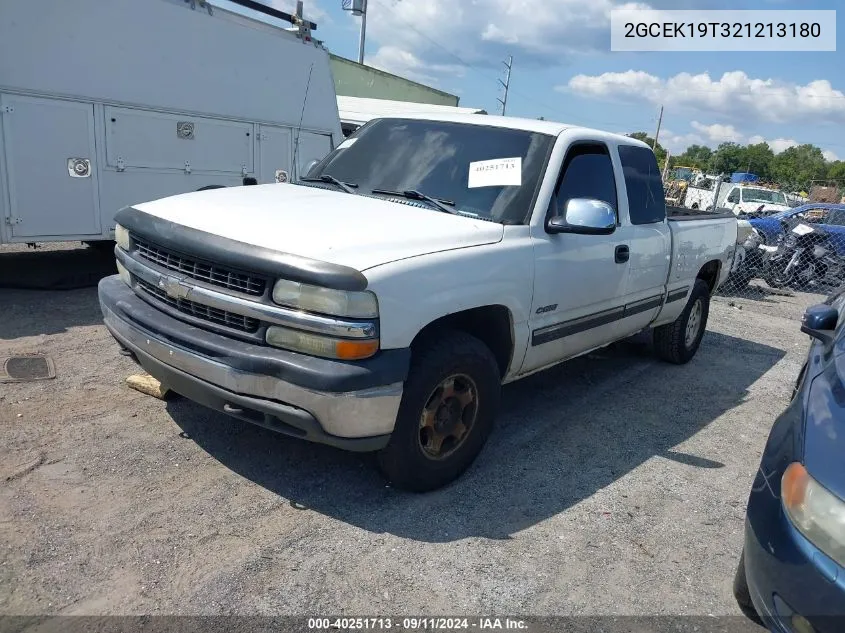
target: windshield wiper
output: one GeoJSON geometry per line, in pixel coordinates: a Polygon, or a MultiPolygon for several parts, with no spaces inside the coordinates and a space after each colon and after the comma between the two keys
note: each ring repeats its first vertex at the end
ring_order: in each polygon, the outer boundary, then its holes
{"type": "Polygon", "coordinates": [[[355,183],[350,183],[341,181],[333,176],[331,175],[326,174],[316,177],[301,177],[299,180],[303,182],[321,182],[335,185],[347,193],[353,194],[357,193],[353,189],[359,186],[355,183]]]}
{"type": "Polygon", "coordinates": [[[388,195],[401,196],[413,200],[418,200],[427,202],[439,210],[446,213],[457,215],[460,213],[456,210],[450,207],[455,207],[455,202],[450,200],[434,198],[416,190],[395,191],[383,189],[373,189],[371,193],[388,195]]]}

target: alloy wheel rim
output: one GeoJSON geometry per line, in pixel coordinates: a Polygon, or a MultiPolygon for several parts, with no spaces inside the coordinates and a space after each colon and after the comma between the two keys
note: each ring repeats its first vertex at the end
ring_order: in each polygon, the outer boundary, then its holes
{"type": "Polygon", "coordinates": [[[686,329],[685,340],[685,344],[688,349],[692,347],[699,333],[702,319],[702,304],[701,299],[697,299],[691,309],[686,329]]]}
{"type": "Polygon", "coordinates": [[[449,456],[465,443],[475,425],[478,409],[478,392],[475,382],[466,374],[453,374],[441,381],[430,394],[421,412],[418,436],[418,443],[424,455],[429,459],[440,460],[449,456]]]}

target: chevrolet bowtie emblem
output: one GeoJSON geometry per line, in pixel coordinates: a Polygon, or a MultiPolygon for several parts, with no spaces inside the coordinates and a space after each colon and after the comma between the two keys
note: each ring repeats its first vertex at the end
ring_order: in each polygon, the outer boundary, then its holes
{"type": "Polygon", "coordinates": [[[181,280],[175,277],[162,275],[159,279],[158,285],[171,299],[185,299],[188,295],[190,291],[190,287],[181,283],[181,280]]]}

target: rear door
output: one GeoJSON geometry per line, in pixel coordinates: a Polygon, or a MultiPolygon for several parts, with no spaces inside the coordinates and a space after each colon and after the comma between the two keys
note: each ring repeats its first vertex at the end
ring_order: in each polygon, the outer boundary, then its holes
{"type": "MultiPolygon", "coordinates": [[[[611,235],[548,234],[541,225],[532,227],[535,261],[532,313],[529,321],[531,337],[522,368],[524,372],[535,370],[610,342],[615,338],[614,322],[622,316],[628,264],[617,256],[617,247],[624,244],[618,230],[611,235]]],[[[568,200],[575,198],[590,198],[604,201],[618,209],[617,185],[610,150],[604,142],[592,141],[573,144],[567,152],[551,204],[550,214],[561,214],[568,200]]]]}
{"type": "Polygon", "coordinates": [[[629,259],[625,290],[626,309],[624,318],[617,323],[618,335],[624,337],[644,329],[655,317],[663,301],[670,266],[671,234],[666,218],[666,208],[660,171],[653,151],[643,147],[630,145],[618,145],[618,154],[624,178],[626,195],[620,204],[620,208],[626,206],[630,224],[620,229],[620,234],[629,246],[629,259]]]}
{"type": "Polygon", "coordinates": [[[3,94],[0,98],[3,110],[4,161],[7,170],[11,236],[12,241],[51,237],[99,235],[101,231],[98,201],[93,105],[78,102],[3,94]]]}

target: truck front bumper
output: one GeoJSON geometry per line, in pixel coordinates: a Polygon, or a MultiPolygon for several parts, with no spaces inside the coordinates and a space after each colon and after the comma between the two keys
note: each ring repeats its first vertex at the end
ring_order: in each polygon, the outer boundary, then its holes
{"type": "Polygon", "coordinates": [[[327,360],[236,340],[192,326],[157,309],[136,295],[117,275],[100,280],[99,298],[106,328],[147,372],[173,391],[210,408],[287,435],[355,451],[378,450],[386,445],[394,426],[410,361],[410,350],[384,350],[368,361],[356,363],[327,360]]]}

